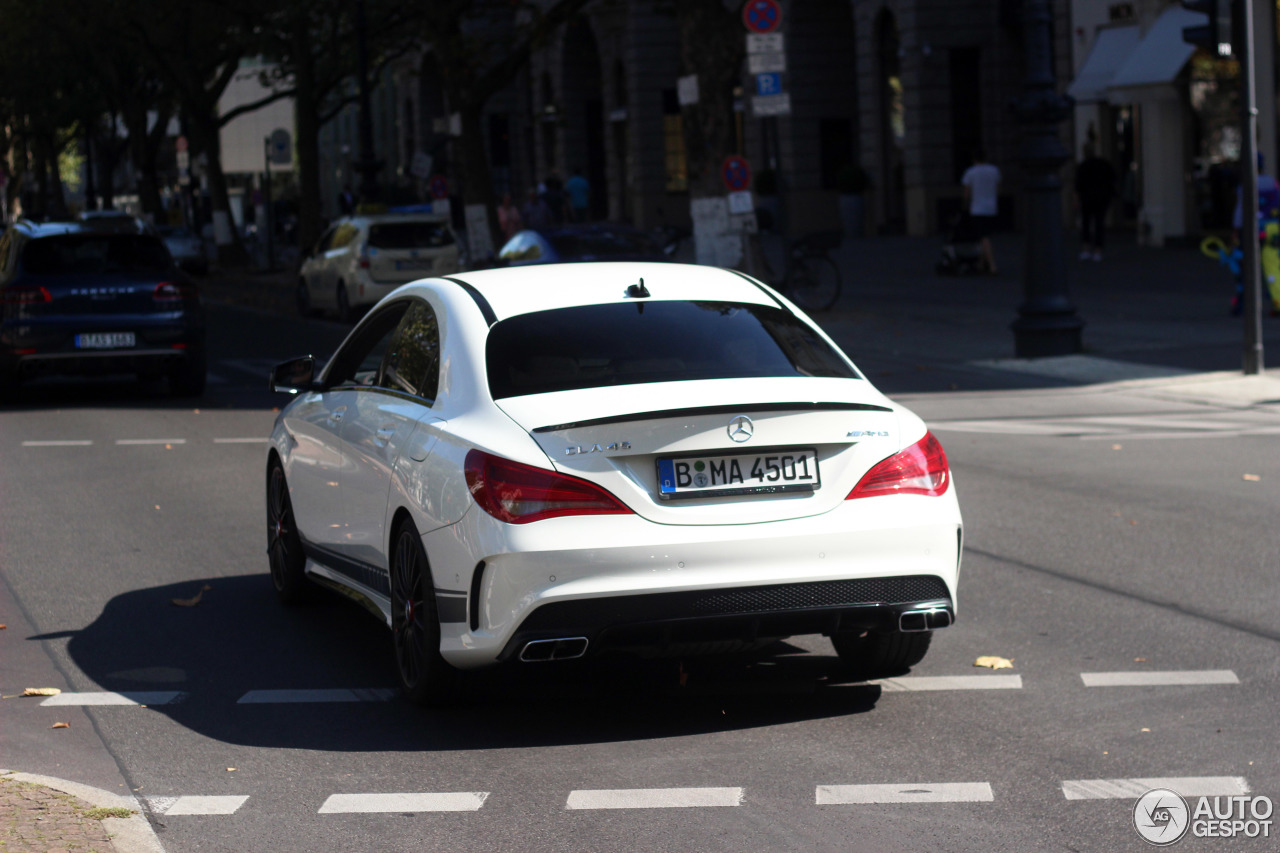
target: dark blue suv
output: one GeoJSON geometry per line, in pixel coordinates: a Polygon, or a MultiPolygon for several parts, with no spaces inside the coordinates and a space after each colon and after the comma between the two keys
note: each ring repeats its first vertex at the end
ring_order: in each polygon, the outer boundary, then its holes
{"type": "Polygon", "coordinates": [[[91,375],[133,373],[144,379],[167,377],[172,394],[196,397],[204,392],[206,374],[205,321],[194,282],[177,267],[161,239],[142,224],[101,226],[90,223],[33,223],[21,220],[6,230],[0,240],[0,393],[25,379],[48,374],[91,375]]]}

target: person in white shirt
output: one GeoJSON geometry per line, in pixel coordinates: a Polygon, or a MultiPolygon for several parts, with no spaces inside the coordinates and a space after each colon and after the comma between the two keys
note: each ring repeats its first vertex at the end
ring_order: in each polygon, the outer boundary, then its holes
{"type": "Polygon", "coordinates": [[[994,231],[998,209],[998,193],[1001,177],[999,169],[986,161],[985,152],[980,149],[974,153],[974,163],[962,176],[965,208],[971,217],[975,231],[980,236],[983,256],[987,271],[991,274],[998,272],[989,235],[994,231]]]}

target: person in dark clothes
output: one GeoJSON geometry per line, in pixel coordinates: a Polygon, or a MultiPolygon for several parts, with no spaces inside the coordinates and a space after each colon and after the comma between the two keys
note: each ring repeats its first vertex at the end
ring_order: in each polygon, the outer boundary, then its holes
{"type": "Polygon", "coordinates": [[[1105,238],[1105,221],[1108,210],[1115,193],[1116,172],[1110,163],[1095,155],[1091,145],[1085,145],[1083,160],[1076,166],[1075,187],[1081,218],[1081,260],[1101,261],[1105,238]]]}

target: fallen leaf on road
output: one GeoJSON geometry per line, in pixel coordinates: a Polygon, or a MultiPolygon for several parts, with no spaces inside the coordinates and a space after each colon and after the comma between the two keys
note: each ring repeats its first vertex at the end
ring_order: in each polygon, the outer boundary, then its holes
{"type": "Polygon", "coordinates": [[[1148,728],[1145,727],[1140,730],[1142,732],[1150,732],[1151,730],[1152,729],[1148,728]]]}
{"type": "Polygon", "coordinates": [[[194,597],[187,599],[182,599],[178,598],[170,599],[173,605],[184,607],[194,607],[199,604],[203,596],[203,592],[213,588],[206,584],[202,588],[194,597]]]}
{"type": "Polygon", "coordinates": [[[1260,475],[1252,474],[1243,474],[1243,480],[1248,481],[1255,482],[1260,481],[1261,478],[1260,475]]]}
{"type": "Polygon", "coordinates": [[[172,449],[172,445],[170,444],[165,444],[164,447],[167,451],[172,449]]]}
{"type": "Polygon", "coordinates": [[[0,624],[0,630],[8,629],[7,628],[7,624],[0,624]]]}
{"type": "Polygon", "coordinates": [[[974,661],[974,666],[995,669],[1013,668],[1012,660],[997,656],[980,656],[974,661]]]}
{"type": "Polygon", "coordinates": [[[1134,662],[1147,662],[1147,659],[1142,657],[1136,657],[1135,659],[1134,657],[1134,662]]]}
{"type": "Polygon", "coordinates": [[[54,696],[58,695],[62,692],[60,688],[47,687],[49,688],[26,688],[21,695],[25,697],[34,696],[54,696]]]}
{"type": "Polygon", "coordinates": [[[1113,450],[1120,450],[1122,449],[1122,445],[1120,444],[1113,444],[1111,448],[1113,450]]]}
{"type": "Polygon", "coordinates": [[[56,722],[50,726],[50,729],[70,728],[70,723],[66,722],[56,722]]]}
{"type": "Polygon", "coordinates": [[[227,772],[233,772],[237,771],[237,768],[233,767],[228,767],[226,768],[227,772]]]}
{"type": "Polygon", "coordinates": [[[1139,522],[1135,520],[1130,520],[1130,525],[1136,526],[1139,522]]]}

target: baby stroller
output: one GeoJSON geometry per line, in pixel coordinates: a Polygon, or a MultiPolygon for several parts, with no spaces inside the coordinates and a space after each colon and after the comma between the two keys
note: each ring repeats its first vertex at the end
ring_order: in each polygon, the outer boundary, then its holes
{"type": "Polygon", "coordinates": [[[952,220],[947,243],[943,246],[941,258],[936,265],[936,272],[940,275],[952,275],[959,276],[983,273],[987,270],[982,255],[981,238],[969,213],[957,214],[952,220]]]}

